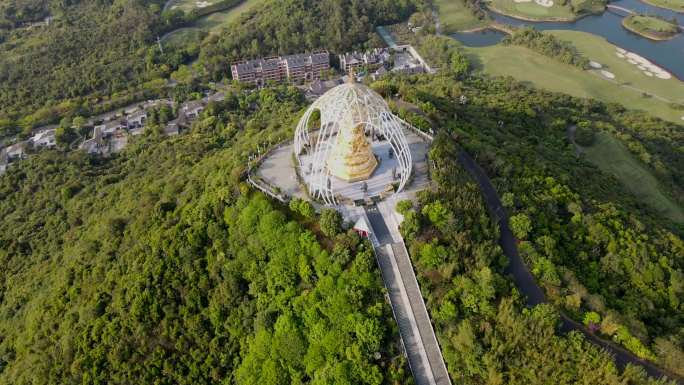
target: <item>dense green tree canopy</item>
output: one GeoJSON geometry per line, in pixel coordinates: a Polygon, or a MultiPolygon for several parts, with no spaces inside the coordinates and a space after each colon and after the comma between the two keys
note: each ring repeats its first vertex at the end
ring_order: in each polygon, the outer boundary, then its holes
{"type": "Polygon", "coordinates": [[[285,383],[332,383],[379,384],[400,380],[404,384],[408,372],[399,350],[397,334],[390,310],[382,294],[382,284],[369,244],[348,236],[331,251],[322,246],[314,233],[292,219],[299,215],[269,202],[264,196],[250,192],[239,180],[246,158],[256,145],[289,132],[303,106],[301,94],[295,89],[279,88],[248,94],[228,95],[227,101],[210,105],[190,133],[169,140],[143,137],[116,158],[96,159],[79,152],[46,151],[14,166],[0,178],[0,294],[0,384],[57,383],[107,384],[112,383],[205,384],[222,382],[244,384],[285,383]]]}
{"type": "MultiPolygon", "coordinates": [[[[681,278],[684,271],[682,224],[674,223],[637,200],[619,181],[601,171],[576,154],[566,135],[570,126],[590,122],[591,128],[616,137],[624,143],[651,171],[669,196],[681,204],[682,156],[677,144],[684,139],[684,132],[675,125],[625,111],[621,108],[532,89],[508,79],[493,80],[481,78],[458,81],[454,74],[385,80],[385,86],[397,88],[404,101],[419,106],[430,106],[432,121],[474,155],[490,174],[511,213],[510,226],[520,241],[520,252],[554,304],[581,323],[586,312],[595,312],[602,317],[598,333],[621,344],[638,356],[653,360],[679,374],[684,373],[684,366],[674,363],[684,350],[682,291],[681,278]]],[[[436,203],[426,198],[422,208],[409,211],[402,227],[407,238],[420,242],[413,253],[428,271],[426,275],[432,279],[435,270],[452,269],[452,262],[438,263],[434,240],[422,239],[422,228],[427,225],[445,235],[473,225],[451,226],[460,221],[461,214],[444,215],[447,221],[436,220],[436,203]]],[[[478,294],[473,294],[467,309],[479,312],[478,294]]],[[[458,287],[467,292],[473,287],[467,280],[459,280],[458,287]]],[[[432,155],[441,158],[454,157],[437,147],[432,155]]],[[[444,184],[462,187],[458,182],[449,181],[444,184]]],[[[452,312],[451,305],[445,305],[444,311],[452,312]]],[[[480,243],[457,240],[458,244],[480,243]]]]}

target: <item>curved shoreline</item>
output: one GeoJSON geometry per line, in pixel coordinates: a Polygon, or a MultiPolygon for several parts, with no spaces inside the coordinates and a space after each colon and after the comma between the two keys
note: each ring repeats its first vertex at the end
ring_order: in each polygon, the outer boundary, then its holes
{"type": "MultiPolygon", "coordinates": [[[[526,298],[527,307],[531,307],[548,302],[545,294],[541,287],[537,285],[536,280],[518,252],[516,241],[508,224],[508,214],[501,203],[498,193],[491,183],[490,179],[482,169],[466,151],[460,150],[457,156],[459,164],[476,180],[491,216],[499,224],[500,234],[499,242],[504,253],[508,258],[509,264],[505,271],[512,276],[516,286],[526,298]]],[[[558,309],[561,319],[560,331],[564,333],[576,330],[582,333],[588,341],[612,354],[618,367],[624,369],[627,364],[633,364],[641,366],[651,376],[655,378],[667,377],[679,384],[684,384],[684,379],[666,369],[659,367],[653,362],[640,358],[620,345],[605,339],[590,331],[586,327],[565,314],[562,310],[558,309]]]]}
{"type": "MultiPolygon", "coordinates": [[[[666,41],[676,37],[679,32],[674,33],[668,36],[662,36],[654,35],[644,31],[640,31],[628,25],[626,22],[628,19],[628,17],[624,17],[621,22],[622,27],[631,32],[648,39],[655,41],[666,41]]],[[[677,27],[678,31],[679,29],[678,25],[677,27]]]]}
{"type": "Polygon", "coordinates": [[[579,15],[573,18],[554,17],[542,18],[537,19],[520,15],[512,14],[501,10],[487,3],[485,6],[486,9],[492,12],[519,20],[523,21],[536,22],[551,22],[572,23],[577,21],[584,17],[592,15],[592,13],[588,13],[579,15]]]}
{"type": "Polygon", "coordinates": [[[642,2],[648,5],[659,8],[668,10],[673,12],[680,13],[684,14],[684,9],[682,10],[673,9],[665,6],[659,5],[648,0],[639,0],[642,2]]]}
{"type": "MultiPolygon", "coordinates": [[[[643,56],[645,57],[654,64],[668,71],[673,77],[680,81],[684,82],[684,78],[679,76],[671,70],[661,64],[655,59],[649,57],[643,56]]],[[[612,45],[626,50],[632,52],[630,49],[625,48],[608,38],[600,35],[594,35],[599,36],[603,38],[607,42],[612,45]]],[[[519,19],[513,16],[510,16],[500,12],[500,16],[501,15],[509,17],[520,20],[524,19],[519,19]]],[[[580,17],[576,19],[576,21],[584,17],[590,16],[594,14],[585,14],[580,17]]],[[[543,21],[524,20],[526,21],[544,23],[543,21]]],[[[488,8],[488,12],[498,13],[494,9],[489,10],[488,8]]],[[[578,32],[591,33],[592,32],[578,31],[578,32]]],[[[496,22],[500,25],[501,23],[496,22]]]]}
{"type": "Polygon", "coordinates": [[[459,30],[454,33],[474,33],[483,31],[489,29],[495,30],[511,35],[514,31],[514,29],[510,27],[497,22],[493,22],[487,25],[466,30],[459,30]]]}

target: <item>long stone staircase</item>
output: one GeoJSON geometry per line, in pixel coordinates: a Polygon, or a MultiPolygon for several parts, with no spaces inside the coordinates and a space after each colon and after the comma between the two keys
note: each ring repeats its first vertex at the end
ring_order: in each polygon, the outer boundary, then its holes
{"type": "Polygon", "coordinates": [[[444,361],[416,279],[408,253],[403,242],[396,242],[393,238],[382,213],[374,206],[365,211],[372,228],[374,240],[374,245],[377,259],[399,329],[410,367],[417,385],[451,385],[444,361]]]}

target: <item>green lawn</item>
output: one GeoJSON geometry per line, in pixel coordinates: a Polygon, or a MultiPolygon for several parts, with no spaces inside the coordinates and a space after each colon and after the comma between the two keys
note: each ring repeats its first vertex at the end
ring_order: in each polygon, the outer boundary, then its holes
{"type": "Polygon", "coordinates": [[[234,21],[242,14],[260,5],[265,0],[246,0],[235,7],[228,10],[214,13],[198,19],[195,26],[211,33],[217,33],[223,27],[234,21]]]}
{"type": "MultiPolygon", "coordinates": [[[[684,104],[684,82],[673,77],[670,79],[659,79],[646,76],[645,74],[634,65],[616,56],[616,47],[603,38],[589,33],[574,31],[551,31],[554,35],[563,40],[570,42],[584,55],[588,58],[603,64],[606,69],[616,75],[616,81],[637,88],[641,89],[664,98],[684,104]]],[[[680,112],[680,118],[684,112],[680,112]]]]}
{"type": "Polygon", "coordinates": [[[503,76],[511,76],[521,81],[527,82],[537,87],[581,97],[588,97],[607,102],[619,103],[630,109],[644,110],[665,120],[681,123],[684,111],[672,108],[669,103],[653,97],[644,97],[641,92],[645,91],[657,95],[670,101],[684,102],[684,83],[674,78],[666,80],[646,77],[639,69],[616,56],[615,47],[604,39],[588,33],[572,31],[551,31],[558,37],[572,42],[583,55],[604,65],[605,69],[615,74],[616,80],[609,81],[600,76],[597,71],[585,71],[573,66],[567,65],[523,47],[498,45],[494,46],[477,48],[468,47],[464,49],[479,70],[492,75],[503,76]]]}
{"type": "Polygon", "coordinates": [[[459,31],[468,30],[485,26],[487,22],[479,19],[467,8],[461,0],[435,0],[434,2],[436,10],[437,10],[443,33],[451,33],[459,31]]]}
{"type": "Polygon", "coordinates": [[[171,33],[164,36],[162,42],[166,48],[167,47],[180,48],[192,43],[199,44],[204,36],[205,35],[204,31],[199,28],[189,27],[187,28],[182,28],[175,30],[171,33]]]}
{"type": "Polygon", "coordinates": [[[647,3],[658,7],[665,8],[680,12],[684,12],[684,0],[643,0],[647,3]]]}
{"type": "Polygon", "coordinates": [[[245,0],[238,5],[228,10],[213,13],[198,19],[190,26],[175,30],[165,35],[162,39],[164,46],[169,47],[183,47],[189,44],[200,44],[207,33],[212,34],[220,33],[222,28],[235,21],[239,16],[261,4],[265,0],[245,0]]]}
{"type": "Polygon", "coordinates": [[[665,20],[655,17],[640,15],[631,15],[623,19],[623,25],[634,32],[646,35],[646,37],[654,36],[656,38],[665,38],[675,36],[679,31],[678,26],[665,20]]]}
{"type": "Polygon", "coordinates": [[[660,190],[658,181],[642,163],[633,157],[620,141],[607,133],[602,132],[597,134],[596,141],[592,146],[584,148],[587,160],[603,171],[614,176],[639,199],[663,215],[678,223],[684,223],[684,210],[673,201],[660,190]]]}
{"type": "Polygon", "coordinates": [[[656,17],[647,16],[643,15],[633,15],[628,18],[634,25],[638,25],[645,29],[654,31],[665,32],[676,32],[677,29],[676,25],[672,24],[672,23],[656,17]]]}
{"type": "Polygon", "coordinates": [[[559,1],[555,0],[553,6],[549,7],[542,6],[533,1],[518,3],[512,0],[490,0],[486,2],[489,6],[510,16],[526,19],[539,20],[571,20],[575,19],[577,15],[573,12],[569,4],[561,5],[559,1]]]}

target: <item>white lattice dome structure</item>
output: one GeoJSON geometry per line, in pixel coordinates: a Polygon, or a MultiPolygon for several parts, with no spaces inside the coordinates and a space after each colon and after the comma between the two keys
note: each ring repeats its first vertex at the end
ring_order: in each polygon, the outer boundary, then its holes
{"type": "Polygon", "coordinates": [[[300,171],[306,173],[304,180],[308,187],[309,193],[314,199],[319,199],[329,205],[338,204],[336,186],[344,182],[334,177],[326,165],[335,144],[338,133],[345,127],[362,125],[366,137],[380,138],[391,154],[392,161],[397,160],[392,175],[398,185],[396,192],[400,192],[406,184],[412,171],[411,152],[403,131],[404,121],[392,114],[387,104],[381,96],[363,84],[349,82],[338,86],[328,91],[313,103],[304,114],[296,128],[294,140],[294,151],[298,161],[300,171]],[[320,111],[320,127],[309,128],[315,121],[315,111],[320,111]]]}

